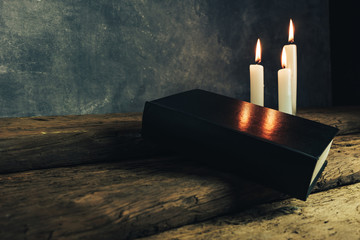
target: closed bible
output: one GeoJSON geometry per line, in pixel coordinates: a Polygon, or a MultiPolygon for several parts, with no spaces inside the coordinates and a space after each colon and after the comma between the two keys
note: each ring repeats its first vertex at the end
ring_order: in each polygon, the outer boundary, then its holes
{"type": "Polygon", "coordinates": [[[299,117],[280,112],[276,110],[255,105],[251,103],[224,96],[199,89],[195,89],[155,100],[146,102],[144,108],[142,126],[142,138],[165,144],[177,151],[184,153],[191,153],[199,161],[222,170],[234,173],[241,177],[264,185],[305,201],[326,165],[326,158],[329,152],[333,138],[339,130],[333,127],[299,117]]]}

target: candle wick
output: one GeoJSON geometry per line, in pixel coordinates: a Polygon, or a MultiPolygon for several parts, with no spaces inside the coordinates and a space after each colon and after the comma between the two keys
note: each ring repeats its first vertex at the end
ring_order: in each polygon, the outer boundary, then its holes
{"type": "Polygon", "coordinates": [[[261,60],[259,59],[255,61],[256,64],[260,64],[261,62],[261,60]]]}

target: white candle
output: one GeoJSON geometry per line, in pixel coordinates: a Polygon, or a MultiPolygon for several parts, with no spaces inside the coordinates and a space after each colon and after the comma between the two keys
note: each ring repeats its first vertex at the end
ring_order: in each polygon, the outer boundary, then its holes
{"type": "Polygon", "coordinates": [[[261,61],[261,52],[260,39],[257,40],[255,59],[256,64],[251,64],[249,69],[250,71],[250,102],[257,105],[264,106],[264,70],[263,66],[259,64],[261,61]]]}
{"type": "Polygon", "coordinates": [[[286,45],[285,44],[285,49],[287,58],[287,62],[286,64],[289,69],[291,69],[291,84],[292,104],[292,114],[296,116],[297,102],[297,48],[295,44],[293,44],[294,42],[294,26],[292,20],[293,19],[290,19],[289,30],[289,36],[288,40],[290,44],[286,45]]]}
{"type": "Polygon", "coordinates": [[[281,59],[283,69],[278,70],[278,101],[279,111],[284,112],[290,114],[292,114],[292,99],[291,78],[291,70],[288,68],[286,68],[286,52],[284,47],[283,49],[281,59]]]}

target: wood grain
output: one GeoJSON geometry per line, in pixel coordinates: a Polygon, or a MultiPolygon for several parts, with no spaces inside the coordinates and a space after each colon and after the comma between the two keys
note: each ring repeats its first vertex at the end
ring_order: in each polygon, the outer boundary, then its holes
{"type": "MultiPolygon", "coordinates": [[[[168,149],[142,140],[140,134],[142,113],[123,113],[119,114],[52,116],[21,118],[0,118],[0,173],[5,173],[45,168],[67,166],[88,163],[103,162],[117,160],[123,160],[132,158],[149,157],[160,155],[167,155],[171,153],[168,149]]],[[[313,120],[338,127],[341,134],[348,134],[360,132],[360,107],[345,107],[339,108],[300,110],[298,115],[313,120]]]]}
{"type": "Polygon", "coordinates": [[[129,113],[125,114],[117,114],[70,116],[44,117],[20,118],[6,118],[0,119],[0,173],[14,172],[35,169],[54,167],[75,165],[85,163],[100,162],[152,156],[156,155],[159,151],[163,153],[169,152],[168,150],[159,148],[151,143],[142,141],[140,133],[141,129],[141,119],[142,115],[137,113],[129,113]]]}
{"type": "MultiPolygon", "coordinates": [[[[146,236],[184,225],[194,223],[243,209],[253,205],[287,198],[287,196],[235,176],[206,167],[188,158],[181,157],[162,148],[142,141],[139,132],[141,125],[141,114],[111,114],[97,115],[0,119],[0,171],[16,171],[93,162],[113,161],[109,163],[27,171],[0,175],[0,236],[4,239],[125,239],[146,236]]],[[[328,164],[314,191],[319,192],[340,186],[352,184],[360,181],[360,135],[356,127],[358,115],[349,113],[339,122],[340,115],[335,114],[333,118],[324,111],[323,115],[317,115],[309,110],[309,118],[326,123],[337,124],[344,135],[336,136],[328,158],[328,164]]],[[[292,199],[285,201],[303,203],[292,199]]],[[[306,203],[312,200],[312,194],[306,203]]],[[[271,216],[271,211],[266,216],[271,216]]]]}
{"type": "Polygon", "coordinates": [[[297,114],[298,116],[315,121],[335,127],[339,128],[339,132],[338,135],[341,135],[355,133],[360,133],[360,106],[348,106],[346,107],[335,107],[319,109],[300,109],[297,114]]]}
{"type": "Polygon", "coordinates": [[[314,191],[324,190],[360,181],[360,134],[352,134],[350,135],[336,136],[332,145],[331,150],[327,159],[328,164],[314,189],[314,191]]]}
{"type": "Polygon", "coordinates": [[[218,218],[197,224],[189,225],[146,238],[142,238],[143,240],[190,239],[204,240],[213,239],[225,239],[229,240],[248,239],[260,240],[267,239],[360,239],[360,183],[314,194],[309,197],[308,201],[304,202],[294,199],[290,199],[274,203],[260,205],[251,209],[235,215],[231,215],[218,218]]]}
{"type": "MultiPolygon", "coordinates": [[[[216,173],[204,170],[200,165],[196,169],[191,163],[176,165],[172,159],[161,160],[157,159],[150,159],[146,162],[139,162],[104,164],[49,169],[0,175],[0,234],[5,239],[125,239],[152,234],[174,227],[206,219],[230,211],[237,201],[236,191],[241,191],[241,185],[237,186],[236,190],[231,178],[225,176],[219,177],[216,173]],[[192,169],[188,173],[187,168],[192,169]]],[[[251,192],[250,188],[243,187],[245,192],[251,192]]]]}
{"type": "Polygon", "coordinates": [[[50,134],[60,134],[86,132],[90,130],[95,130],[101,128],[118,130],[126,130],[130,132],[138,133],[141,126],[142,113],[114,113],[112,114],[100,114],[78,115],[54,116],[29,117],[19,118],[0,118],[0,134],[2,138],[8,138],[24,136],[40,136],[50,134]]]}
{"type": "MultiPolygon", "coordinates": [[[[188,159],[173,157],[154,158],[61,168],[46,169],[0,175],[0,234],[6,239],[52,239],[124,239],[145,236],[188,224],[194,223],[243,209],[258,203],[268,202],[287,198],[287,196],[253,183],[245,181],[239,177],[205,167],[188,159]]],[[[360,134],[337,136],[328,158],[329,163],[315,190],[320,191],[335,187],[360,181],[360,165],[358,158],[360,141],[360,134]]]]}

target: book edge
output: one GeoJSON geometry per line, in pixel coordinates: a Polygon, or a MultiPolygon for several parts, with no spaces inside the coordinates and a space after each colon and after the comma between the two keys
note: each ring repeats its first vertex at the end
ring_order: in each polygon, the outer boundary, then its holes
{"type": "Polygon", "coordinates": [[[321,168],[321,167],[326,160],[331,148],[333,141],[332,139],[331,141],[325,149],[318,159],[318,160],[315,166],[314,170],[309,186],[312,184],[321,168]]]}
{"type": "Polygon", "coordinates": [[[312,191],[321,175],[327,165],[328,162],[327,161],[326,159],[323,165],[315,178],[311,185],[310,185],[305,197],[303,200],[305,201],[312,191]]]}
{"type": "MultiPolygon", "coordinates": [[[[165,105],[158,102],[151,101],[147,101],[147,103],[153,104],[165,108],[174,112],[178,112],[184,115],[190,116],[205,122],[209,123],[218,127],[221,127],[234,132],[240,133],[252,138],[266,143],[271,144],[284,149],[292,151],[312,159],[316,162],[319,158],[319,156],[314,156],[307,153],[305,153],[296,149],[267,140],[253,135],[251,135],[245,132],[239,131],[229,127],[219,124],[210,121],[206,119],[193,114],[182,111],[165,105]]],[[[333,138],[329,141],[331,142],[333,138]]]]}

